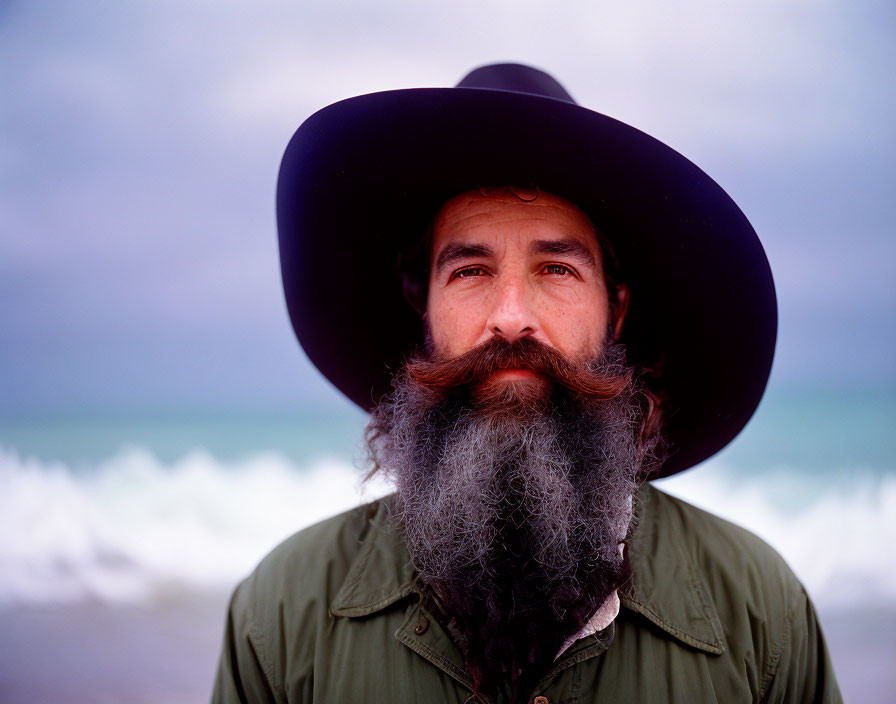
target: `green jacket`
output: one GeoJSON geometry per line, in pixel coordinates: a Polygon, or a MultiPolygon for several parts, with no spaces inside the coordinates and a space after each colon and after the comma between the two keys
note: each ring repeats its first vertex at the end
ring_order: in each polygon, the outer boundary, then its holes
{"type": "MultiPolygon", "coordinates": [[[[563,653],[529,699],[540,704],[587,702],[841,702],[841,698],[815,612],[801,584],[777,553],[751,533],[645,485],[638,494],[640,520],[630,547],[635,578],[620,594],[622,607],[614,623],[601,632],[577,641],[563,653]]],[[[212,702],[429,702],[471,702],[471,679],[446,628],[431,613],[415,579],[405,546],[387,522],[387,504],[381,500],[304,529],[276,548],[236,590],[231,601],[212,702]]]]}

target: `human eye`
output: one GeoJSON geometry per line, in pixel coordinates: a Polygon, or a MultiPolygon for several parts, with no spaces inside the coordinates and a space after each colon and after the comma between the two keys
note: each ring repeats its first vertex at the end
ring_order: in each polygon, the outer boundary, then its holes
{"type": "Polygon", "coordinates": [[[569,276],[577,276],[577,272],[571,267],[564,264],[556,263],[549,263],[542,266],[541,273],[552,276],[566,277],[569,276]]]}
{"type": "Polygon", "coordinates": [[[451,280],[455,279],[479,277],[487,275],[487,270],[481,266],[469,266],[456,270],[458,271],[453,272],[450,278],[451,280]]]}

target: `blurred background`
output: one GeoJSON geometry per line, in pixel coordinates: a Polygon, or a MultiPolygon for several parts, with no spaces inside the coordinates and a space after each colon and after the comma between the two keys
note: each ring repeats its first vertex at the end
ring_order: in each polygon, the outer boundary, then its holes
{"type": "Polygon", "coordinates": [[[0,2],[0,633],[0,699],[6,702],[196,702],[208,699],[229,591],[273,545],[302,526],[389,490],[384,486],[359,487],[358,440],[366,419],[311,368],[292,336],[280,288],[273,194],[282,151],[295,128],[316,109],[351,95],[397,88],[453,85],[474,66],[497,61],[527,62],[555,74],[579,103],[639,127],[686,155],[722,185],[745,211],[765,245],[778,286],[781,333],[767,396],[749,426],[729,448],[703,465],[661,484],[665,489],[757,532],[783,554],[816,600],[846,701],[882,702],[896,699],[896,335],[896,197],[895,5],[888,0],[754,0],[750,2],[471,2],[181,2],[125,3],[98,1],[57,3],[0,2]]]}

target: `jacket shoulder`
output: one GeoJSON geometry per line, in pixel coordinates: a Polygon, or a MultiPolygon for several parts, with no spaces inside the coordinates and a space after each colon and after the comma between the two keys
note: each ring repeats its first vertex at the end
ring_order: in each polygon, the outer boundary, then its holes
{"type": "Polygon", "coordinates": [[[663,492],[652,486],[648,500],[660,523],[668,525],[673,520],[681,545],[703,573],[711,587],[717,585],[724,588],[724,593],[741,595],[763,593],[769,598],[788,600],[795,591],[802,591],[802,585],[781,555],[765,541],[747,529],[663,492]]]}
{"type": "MultiPolygon", "coordinates": [[[[382,510],[383,499],[355,508],[307,527],[286,539],[271,551],[236,589],[231,604],[231,616],[252,643],[260,660],[269,663],[279,663],[281,647],[286,646],[297,662],[309,665],[314,653],[310,650],[317,636],[327,630],[332,619],[329,609],[369,533],[374,519],[382,510]]],[[[273,671],[268,674],[273,681],[281,680],[283,673],[273,671]]]]}
{"type": "Polygon", "coordinates": [[[223,648],[219,663],[213,702],[223,702],[250,699],[285,701],[287,671],[299,697],[309,694],[313,677],[314,643],[318,636],[326,631],[332,619],[329,606],[355,559],[383,502],[380,500],[351,510],[301,530],[275,547],[234,591],[229,608],[223,648]]]}
{"type": "MultiPolygon", "coordinates": [[[[815,625],[814,611],[802,585],[783,558],[761,538],[742,527],[653,488],[647,500],[656,533],[667,532],[675,546],[663,541],[667,548],[676,550],[683,561],[689,565],[691,587],[703,603],[703,608],[718,625],[721,630],[723,652],[727,651],[726,661],[745,668],[754,694],[762,695],[767,691],[787,652],[806,638],[815,625]]],[[[791,666],[785,663],[783,670],[789,671],[791,666]]]]}
{"type": "Polygon", "coordinates": [[[825,642],[814,607],[799,579],[778,552],[756,535],[744,528],[651,487],[645,498],[657,531],[670,530],[685,555],[695,567],[692,577],[708,595],[723,631],[728,662],[733,663],[754,682],[757,698],[763,701],[842,701],[834,676],[825,642]]]}
{"type": "Polygon", "coordinates": [[[257,621],[269,621],[273,611],[281,609],[285,603],[293,610],[306,609],[322,601],[323,611],[334,597],[356,557],[370,528],[372,518],[377,514],[381,499],[355,508],[302,529],[279,544],[263,559],[238,589],[242,593],[244,605],[257,621]]]}

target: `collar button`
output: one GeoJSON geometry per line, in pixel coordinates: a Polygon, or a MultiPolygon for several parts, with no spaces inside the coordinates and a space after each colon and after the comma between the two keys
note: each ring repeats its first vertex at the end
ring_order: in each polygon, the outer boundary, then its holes
{"type": "Polygon", "coordinates": [[[414,633],[419,636],[423,635],[428,629],[429,625],[429,621],[426,617],[421,615],[420,619],[417,624],[414,630],[414,633]]]}

